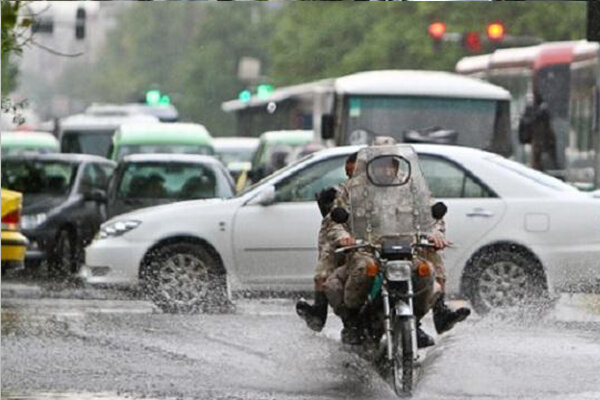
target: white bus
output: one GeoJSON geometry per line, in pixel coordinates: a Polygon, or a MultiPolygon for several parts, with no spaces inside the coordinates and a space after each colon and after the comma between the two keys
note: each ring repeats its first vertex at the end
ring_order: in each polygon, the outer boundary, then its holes
{"type": "Polygon", "coordinates": [[[280,88],[263,97],[254,96],[246,100],[232,100],[222,104],[222,110],[236,114],[238,136],[257,136],[266,130],[313,129],[321,140],[333,139],[336,145],[369,143],[376,135],[394,136],[400,142],[431,142],[456,144],[484,149],[508,156],[512,154],[513,139],[510,128],[510,93],[501,87],[476,79],[446,72],[405,70],[382,70],[365,72],[298,85],[280,88]]]}
{"type": "MultiPolygon", "coordinates": [[[[520,118],[524,112],[527,98],[541,97],[547,104],[550,113],[552,127],[556,136],[555,148],[543,148],[544,153],[552,152],[552,158],[557,159],[557,169],[541,168],[546,172],[557,176],[582,188],[589,189],[600,187],[600,83],[600,44],[586,41],[545,42],[536,46],[500,49],[493,53],[462,58],[456,65],[456,71],[466,76],[479,78],[507,89],[512,95],[511,115],[513,132],[517,131],[520,118]]],[[[515,158],[528,165],[531,161],[529,145],[517,144],[515,158]]]]}

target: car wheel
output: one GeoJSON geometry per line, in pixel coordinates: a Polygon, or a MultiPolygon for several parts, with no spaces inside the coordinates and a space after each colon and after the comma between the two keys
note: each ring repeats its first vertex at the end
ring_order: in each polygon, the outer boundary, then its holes
{"type": "Polygon", "coordinates": [[[185,242],[180,242],[162,246],[152,251],[145,257],[141,267],[141,284],[144,292],[159,308],[168,313],[189,313],[201,311],[210,312],[227,310],[230,305],[227,293],[226,276],[217,257],[204,246],[200,244],[185,242]]]}
{"type": "Polygon", "coordinates": [[[76,241],[72,234],[66,229],[59,230],[57,237],[54,252],[48,265],[50,274],[56,277],[66,277],[76,271],[76,241]]]}
{"type": "Polygon", "coordinates": [[[465,274],[465,286],[467,294],[476,312],[482,315],[494,310],[534,304],[539,301],[547,298],[547,288],[542,267],[532,256],[516,248],[498,248],[488,250],[477,256],[472,260],[465,274]]]}

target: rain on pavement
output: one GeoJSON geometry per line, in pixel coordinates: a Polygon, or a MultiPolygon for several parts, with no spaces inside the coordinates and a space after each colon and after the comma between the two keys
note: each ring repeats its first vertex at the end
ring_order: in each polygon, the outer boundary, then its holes
{"type": "MultiPolygon", "coordinates": [[[[318,334],[309,331],[293,312],[293,299],[237,299],[235,313],[216,315],[165,315],[135,294],[83,288],[51,292],[34,283],[20,284],[8,281],[2,284],[2,398],[11,399],[95,400],[136,398],[157,399],[335,399],[341,398],[374,399],[396,398],[372,364],[339,343],[340,322],[331,313],[326,329],[318,334]]],[[[600,399],[600,385],[596,372],[600,369],[600,297],[591,295],[563,295],[555,308],[544,317],[535,313],[521,313],[511,316],[472,317],[449,333],[436,337],[437,346],[421,354],[418,383],[413,399],[573,399],[600,399]]],[[[433,333],[432,323],[428,320],[425,324],[426,331],[433,333]]]]}

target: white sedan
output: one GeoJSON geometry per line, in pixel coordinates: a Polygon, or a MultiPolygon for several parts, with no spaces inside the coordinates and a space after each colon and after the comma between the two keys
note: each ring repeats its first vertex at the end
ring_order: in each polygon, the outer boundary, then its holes
{"type": "MultiPolygon", "coordinates": [[[[361,147],[350,146],[328,149],[311,155],[273,174],[233,199],[191,201],[144,209],[116,217],[102,225],[101,230],[87,250],[82,274],[89,283],[141,284],[150,297],[165,311],[190,311],[203,306],[210,300],[226,299],[233,290],[311,290],[317,254],[317,234],[321,220],[314,194],[345,179],[344,164],[346,157],[361,147]]],[[[448,205],[447,236],[454,245],[443,252],[448,275],[447,293],[468,297],[480,313],[495,307],[510,304],[532,293],[536,295],[560,289],[595,285],[600,277],[600,200],[581,192],[555,179],[497,155],[465,147],[427,145],[413,145],[420,157],[421,166],[434,196],[448,205]]]]}

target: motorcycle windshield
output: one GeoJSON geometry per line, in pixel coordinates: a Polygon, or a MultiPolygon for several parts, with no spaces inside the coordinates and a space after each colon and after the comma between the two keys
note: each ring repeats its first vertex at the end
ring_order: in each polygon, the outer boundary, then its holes
{"type": "Polygon", "coordinates": [[[375,146],[364,148],[359,151],[353,176],[348,183],[352,232],[355,237],[375,244],[384,236],[402,236],[430,232],[435,222],[431,214],[431,195],[427,184],[419,165],[417,154],[410,145],[375,146]]]}

